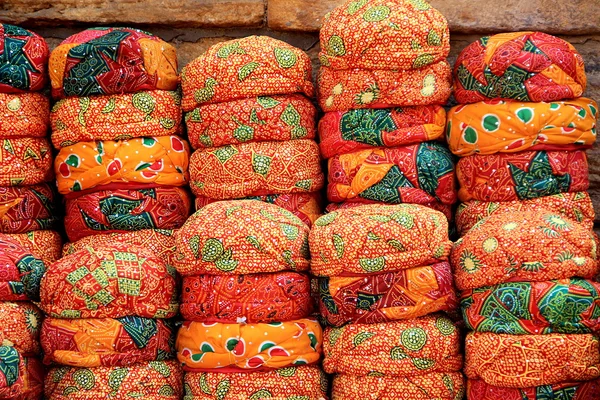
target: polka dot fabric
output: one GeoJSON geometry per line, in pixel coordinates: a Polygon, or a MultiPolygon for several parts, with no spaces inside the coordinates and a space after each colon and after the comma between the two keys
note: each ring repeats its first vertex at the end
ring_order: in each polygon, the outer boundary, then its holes
{"type": "Polygon", "coordinates": [[[20,186],[33,185],[53,180],[54,176],[52,169],[52,151],[49,141],[45,138],[20,137],[18,138],[6,139],[2,140],[2,146],[0,146],[0,186],[20,186]]]}
{"type": "Polygon", "coordinates": [[[5,233],[23,233],[51,228],[58,222],[59,214],[55,201],[57,196],[54,189],[47,183],[36,185],[26,186],[0,187],[0,232],[5,233]]]}
{"type": "Polygon", "coordinates": [[[522,388],[509,388],[489,385],[482,380],[469,379],[467,383],[467,395],[469,399],[478,400],[495,400],[499,399],[510,400],[543,400],[547,396],[552,396],[549,398],[559,398],[563,397],[572,400],[594,400],[600,396],[600,379],[596,379],[583,382],[563,382],[552,385],[546,385],[534,387],[522,388]]]}
{"type": "Polygon", "coordinates": [[[40,93],[0,93],[0,138],[17,138],[21,137],[40,138],[46,136],[49,123],[49,101],[47,97],[40,93]]]}

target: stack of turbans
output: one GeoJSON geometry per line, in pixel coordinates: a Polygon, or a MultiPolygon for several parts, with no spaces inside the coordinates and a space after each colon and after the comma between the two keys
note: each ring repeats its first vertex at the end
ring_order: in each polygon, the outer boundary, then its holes
{"type": "Polygon", "coordinates": [[[319,56],[321,64],[318,80],[318,101],[325,113],[319,124],[321,154],[328,160],[328,183],[327,194],[330,210],[366,203],[412,203],[425,205],[441,211],[450,219],[452,215],[451,207],[456,201],[454,162],[443,141],[446,113],[442,106],[447,101],[451,91],[451,69],[446,59],[450,49],[448,24],[443,15],[424,1],[394,0],[346,1],[325,18],[320,34],[321,51],[319,56]]]}
{"type": "Polygon", "coordinates": [[[309,275],[308,226],[290,211],[273,204],[255,200],[233,200],[210,203],[197,211],[176,234],[177,257],[174,263],[183,280],[180,310],[184,321],[178,333],[176,344],[178,358],[185,370],[185,398],[226,400],[275,398],[280,399],[325,399],[327,391],[327,380],[318,365],[322,348],[322,330],[317,320],[310,317],[313,311],[309,275]]]}
{"type": "Polygon", "coordinates": [[[197,210],[213,201],[248,198],[265,201],[286,208],[310,225],[320,214],[319,193],[325,180],[321,171],[318,145],[314,141],[316,129],[315,124],[316,109],[309,98],[314,95],[311,60],[303,51],[279,40],[261,36],[251,36],[216,44],[182,70],[183,109],[190,142],[195,151],[190,159],[191,190],[195,194],[197,210]]]}
{"type": "Polygon", "coordinates": [[[585,150],[595,142],[597,106],[594,101],[581,97],[586,84],[583,60],[572,45],[558,38],[539,32],[517,32],[485,37],[471,44],[459,55],[455,69],[455,96],[460,105],[448,111],[447,137],[451,150],[461,157],[457,169],[460,185],[459,196],[462,201],[457,217],[458,228],[463,237],[455,243],[451,256],[457,286],[461,291],[461,306],[467,328],[465,372],[468,378],[468,398],[473,400],[571,398],[590,400],[600,398],[600,285],[592,280],[599,273],[597,241],[592,231],[594,213],[588,193],[588,168],[585,150]]]}

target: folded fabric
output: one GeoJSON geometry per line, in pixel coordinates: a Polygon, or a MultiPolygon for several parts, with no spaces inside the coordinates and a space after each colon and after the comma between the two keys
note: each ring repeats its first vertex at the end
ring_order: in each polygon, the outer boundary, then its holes
{"type": "Polygon", "coordinates": [[[358,399],[399,400],[462,400],[465,392],[463,376],[461,372],[450,372],[448,373],[431,373],[412,377],[381,376],[377,374],[370,376],[359,376],[340,374],[336,375],[333,380],[332,400],[358,399]]]}
{"type": "Polygon", "coordinates": [[[335,70],[331,68],[324,67],[320,69],[317,81],[318,91],[317,95],[319,104],[323,112],[342,111],[361,108],[387,108],[403,106],[442,105],[446,103],[451,94],[452,82],[451,68],[447,61],[441,61],[421,68],[412,70],[368,69],[357,69],[335,70]]]}
{"type": "Polygon", "coordinates": [[[490,201],[501,201],[524,200],[567,192],[578,192],[585,191],[589,188],[588,169],[588,161],[585,151],[524,151],[517,153],[499,153],[491,155],[474,155],[462,158],[457,162],[456,173],[460,186],[458,197],[463,202],[471,200],[490,201]]]}
{"type": "Polygon", "coordinates": [[[44,94],[33,92],[28,93],[0,93],[0,138],[31,137],[46,137],[49,125],[49,117],[50,109],[49,100],[44,94]]]}
{"type": "Polygon", "coordinates": [[[287,270],[304,271],[309,267],[308,233],[309,229],[301,220],[285,209],[264,202],[249,200],[234,200],[212,203],[194,213],[175,235],[178,255],[174,265],[182,276],[189,276],[205,274],[222,275],[234,275],[283,271],[287,270]]]}
{"type": "Polygon", "coordinates": [[[229,323],[261,323],[282,322],[309,317],[313,310],[313,300],[311,296],[310,279],[307,275],[292,272],[225,276],[219,275],[204,275],[185,277],[183,281],[180,308],[183,319],[210,323],[214,322],[229,323]]]}
{"type": "Polygon", "coordinates": [[[409,319],[415,318],[438,311],[451,311],[457,309],[458,303],[453,285],[452,271],[448,262],[440,262],[432,265],[407,269],[400,271],[368,276],[319,278],[320,308],[320,313],[330,325],[339,326],[349,323],[363,323],[367,324],[409,319]]]}
{"type": "Polygon", "coordinates": [[[49,61],[49,70],[52,87],[52,96],[56,99],[72,96],[81,97],[95,95],[133,93],[146,90],[175,90],[178,84],[176,51],[174,47],[148,32],[130,28],[91,28],[71,36],[64,40],[52,51],[49,61]]]}
{"type": "Polygon", "coordinates": [[[47,72],[49,52],[48,46],[46,42],[42,37],[35,33],[17,26],[8,24],[0,24],[0,92],[5,93],[14,93],[39,91],[43,89],[47,81],[47,72]]]}
{"type": "Polygon", "coordinates": [[[356,109],[325,113],[319,122],[320,149],[324,158],[328,159],[338,155],[354,152],[375,147],[397,147],[427,141],[436,140],[443,135],[446,122],[446,113],[443,107],[436,105],[431,106],[423,106],[381,109],[356,109]]]}
{"type": "MultiPolygon", "coordinates": [[[[243,198],[245,200],[257,200],[276,205],[289,211],[301,219],[304,223],[310,227],[315,220],[319,218],[322,213],[321,208],[322,199],[320,192],[312,192],[310,193],[295,193],[254,196],[243,198]]],[[[195,197],[195,207],[198,211],[205,206],[218,200],[205,197],[195,197]]]]}
{"type": "Polygon", "coordinates": [[[548,211],[522,211],[518,213],[495,214],[479,222],[464,236],[455,243],[449,259],[454,268],[456,286],[460,290],[473,289],[507,282],[530,281],[542,281],[575,277],[591,279],[599,272],[597,256],[597,246],[592,232],[574,221],[563,218],[548,211]]]}
{"type": "Polygon", "coordinates": [[[580,334],[516,335],[475,332],[467,334],[465,349],[465,367],[464,372],[469,379],[481,379],[489,385],[517,388],[525,388],[535,386],[551,385],[562,382],[591,380],[600,377],[600,360],[599,341],[598,337],[590,334],[580,334]]]}
{"type": "Polygon", "coordinates": [[[596,139],[596,123],[598,106],[596,102],[586,97],[572,100],[549,102],[530,102],[508,101],[494,99],[467,105],[460,105],[453,108],[448,112],[447,140],[450,149],[455,155],[466,156],[477,154],[512,153],[528,150],[578,150],[592,147],[596,139]]]}
{"type": "Polygon", "coordinates": [[[2,143],[0,147],[0,186],[17,186],[34,185],[39,183],[52,181],[54,178],[52,167],[53,157],[49,141],[45,138],[19,137],[20,138],[0,139],[2,143]]]}
{"type": "Polygon", "coordinates": [[[336,373],[360,376],[389,376],[410,377],[438,372],[459,372],[462,367],[463,359],[460,349],[460,336],[457,329],[450,320],[441,316],[431,315],[422,318],[375,324],[350,324],[340,328],[329,328],[325,329],[323,369],[328,373],[336,373]]]}
{"type": "Polygon", "coordinates": [[[216,369],[223,372],[233,372],[274,369],[315,363],[319,361],[323,340],[321,327],[316,320],[308,319],[300,319],[295,321],[281,322],[275,322],[267,324],[244,324],[206,323],[191,321],[184,321],[182,326],[178,331],[176,343],[178,361],[182,363],[186,371],[200,371],[216,369]]]}
{"type": "Polygon", "coordinates": [[[467,382],[467,397],[471,400],[545,400],[549,399],[580,400],[594,400],[600,398],[600,379],[596,379],[582,382],[563,382],[552,385],[547,385],[525,388],[509,388],[489,385],[482,380],[476,379],[469,379],[467,382]]]}
{"type": "Polygon", "coordinates": [[[185,119],[189,140],[193,148],[216,147],[247,142],[270,141],[283,141],[297,139],[315,139],[315,129],[316,109],[309,99],[300,94],[280,95],[252,97],[219,103],[206,104],[196,108],[186,114],[185,119]]]}
{"type": "Polygon", "coordinates": [[[184,186],[188,180],[189,145],[178,136],[163,136],[158,137],[135,138],[130,140],[114,141],[81,142],[61,149],[58,154],[55,161],[55,169],[58,189],[61,194],[67,195],[71,193],[90,189],[101,190],[105,188],[116,188],[120,185],[127,184],[126,189],[145,188],[159,185],[172,186],[184,186]]]}
{"type": "Polygon", "coordinates": [[[225,373],[214,371],[198,373],[190,372],[185,373],[185,398],[200,399],[238,400],[243,399],[257,400],[262,399],[326,399],[328,382],[326,377],[318,366],[307,365],[298,367],[287,367],[265,372],[243,372],[225,373]]]}
{"type": "Polygon", "coordinates": [[[43,384],[45,372],[42,362],[35,358],[23,357],[14,347],[6,346],[0,346],[0,398],[4,399],[25,400],[36,400],[40,399],[43,392],[43,384]]]}
{"type": "Polygon", "coordinates": [[[39,301],[40,297],[40,282],[46,269],[45,263],[17,240],[9,235],[0,234],[0,301],[32,300],[39,301]]]}
{"type": "Polygon", "coordinates": [[[48,267],[60,258],[62,245],[63,245],[61,236],[58,232],[49,230],[39,230],[20,234],[10,234],[0,235],[2,237],[7,236],[24,248],[35,257],[40,259],[48,267]]]}
{"type": "Polygon", "coordinates": [[[152,400],[177,400],[183,397],[183,372],[177,362],[173,361],[153,361],[136,364],[128,367],[106,367],[84,368],[61,366],[51,368],[44,382],[44,393],[46,398],[56,400],[80,400],[113,398],[117,399],[140,398],[152,400]]]}
{"type": "Polygon", "coordinates": [[[47,183],[30,186],[24,186],[0,187],[0,232],[5,233],[21,233],[52,228],[59,220],[59,212],[55,201],[57,196],[54,189],[47,183]]]}
{"type": "Polygon", "coordinates": [[[83,97],[70,97],[60,100],[54,104],[50,117],[52,128],[52,141],[55,148],[67,147],[79,142],[87,142],[103,140],[125,140],[140,137],[154,137],[174,135],[179,134],[181,130],[181,96],[177,91],[149,90],[135,93],[129,93],[83,97]]]}
{"type": "Polygon", "coordinates": [[[41,349],[39,339],[40,329],[42,324],[43,314],[34,304],[27,302],[18,302],[0,301],[0,321],[2,321],[2,325],[0,325],[0,342],[2,346],[7,346],[14,347],[22,356],[39,356],[41,349]]]}
{"type": "Polygon", "coordinates": [[[433,264],[447,259],[452,244],[448,238],[448,223],[442,214],[426,207],[412,204],[388,205],[377,205],[373,204],[343,209],[326,214],[316,221],[309,235],[309,241],[311,253],[311,273],[317,276],[362,276],[366,274],[376,274],[399,271],[410,268],[433,264]]]}
{"type": "Polygon", "coordinates": [[[310,97],[314,95],[311,60],[305,52],[282,41],[270,37],[253,35],[248,37],[217,43],[184,67],[181,73],[181,83],[183,94],[183,111],[190,111],[206,103],[217,103],[258,96],[281,94],[303,93],[310,97]]]}
{"type": "Polygon", "coordinates": [[[246,143],[215,148],[200,149],[194,152],[190,160],[190,188],[195,195],[222,200],[264,195],[313,192],[322,189],[324,182],[324,176],[321,169],[318,145],[313,140],[301,139],[291,141],[246,143]]]}
{"type": "Polygon", "coordinates": [[[43,323],[40,340],[44,351],[44,360],[46,364],[55,363],[74,367],[125,366],[145,361],[164,360],[174,357],[173,328],[168,321],[130,316],[116,319],[107,318],[101,319],[66,319],[46,318],[43,323]]]}
{"type": "Polygon", "coordinates": [[[43,277],[40,290],[41,306],[45,313],[57,318],[117,318],[127,316],[137,316],[151,318],[170,318],[177,313],[178,308],[175,278],[162,260],[149,250],[124,243],[111,242],[110,245],[89,247],[62,258],[52,266],[43,277]]]}
{"type": "Polygon", "coordinates": [[[484,37],[466,47],[459,55],[454,68],[454,95],[458,103],[473,103],[490,98],[499,98],[535,102],[547,102],[580,97],[585,90],[586,80],[583,58],[571,44],[557,37],[540,32],[511,32],[484,37]]]}
{"type": "MultiPolygon", "coordinates": [[[[361,202],[351,201],[347,201],[340,203],[329,203],[326,207],[325,211],[328,213],[339,210],[361,206],[368,204],[389,205],[383,202],[375,201],[368,201],[364,199],[361,199],[361,202]]],[[[453,206],[450,204],[444,204],[437,202],[432,202],[419,205],[424,206],[440,212],[444,214],[448,221],[452,221],[454,217],[453,216],[453,206]]],[[[454,229],[451,225],[449,229],[454,229]]]]}
{"type": "Polygon", "coordinates": [[[100,233],[146,229],[172,229],[179,228],[186,220],[190,213],[191,207],[190,195],[185,189],[177,187],[162,186],[154,188],[126,190],[128,189],[102,190],[93,192],[74,198],[67,198],[65,204],[65,216],[64,221],[66,233],[71,241],[77,241],[83,237],[100,233]]]}
{"type": "Polygon", "coordinates": [[[508,213],[517,213],[521,211],[531,211],[544,209],[550,212],[575,221],[590,230],[593,229],[595,214],[591,198],[587,192],[569,192],[525,200],[517,200],[501,202],[488,202],[473,200],[459,204],[456,214],[456,224],[459,234],[462,236],[478,222],[483,219],[493,214],[508,213]]]}

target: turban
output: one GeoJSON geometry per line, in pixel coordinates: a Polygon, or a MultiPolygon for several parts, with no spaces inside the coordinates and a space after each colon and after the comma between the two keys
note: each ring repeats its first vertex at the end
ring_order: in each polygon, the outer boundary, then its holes
{"type": "Polygon", "coordinates": [[[48,98],[42,94],[34,92],[22,93],[0,93],[0,138],[34,137],[37,138],[46,136],[48,131],[50,107],[48,98]]]}
{"type": "Polygon", "coordinates": [[[5,93],[15,93],[39,91],[43,89],[47,81],[47,71],[49,52],[46,42],[42,37],[30,31],[14,25],[4,24],[0,24],[0,92],[5,93]]]}
{"type": "Polygon", "coordinates": [[[52,228],[59,220],[59,212],[56,205],[56,194],[54,188],[47,183],[30,186],[8,186],[0,187],[0,232],[7,233],[21,233],[52,228]]]}

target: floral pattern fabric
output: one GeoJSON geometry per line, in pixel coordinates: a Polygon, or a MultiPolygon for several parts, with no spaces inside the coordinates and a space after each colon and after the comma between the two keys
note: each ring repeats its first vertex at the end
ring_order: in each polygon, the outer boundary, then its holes
{"type": "Polygon", "coordinates": [[[45,373],[44,367],[40,360],[30,357],[24,357],[13,347],[4,345],[0,347],[0,398],[4,399],[35,400],[39,400],[43,392],[43,384],[45,373]]]}
{"type": "Polygon", "coordinates": [[[17,186],[34,185],[39,183],[52,181],[54,177],[52,169],[52,150],[49,141],[45,138],[21,137],[9,139],[0,139],[0,186],[17,186]]]}
{"type": "Polygon", "coordinates": [[[24,248],[35,257],[41,259],[46,266],[49,266],[60,258],[62,245],[63,245],[61,236],[58,232],[49,230],[40,230],[19,234],[5,234],[10,238],[24,248]]]}
{"type": "Polygon", "coordinates": [[[54,189],[47,183],[37,185],[26,186],[0,187],[0,232],[5,233],[21,233],[52,228],[59,221],[59,211],[56,205],[56,194],[54,189]]]}
{"type": "Polygon", "coordinates": [[[47,72],[49,52],[48,46],[45,40],[40,36],[30,31],[14,25],[0,23],[0,93],[15,93],[40,91],[44,88],[47,81],[47,72]]]}
{"type": "Polygon", "coordinates": [[[41,93],[34,92],[26,93],[0,93],[0,138],[35,137],[46,137],[49,124],[49,114],[50,110],[49,99],[41,93]]]}
{"type": "Polygon", "coordinates": [[[541,400],[554,399],[577,400],[592,400],[597,399],[600,395],[600,379],[596,379],[582,382],[563,382],[552,385],[547,385],[525,388],[510,388],[490,385],[479,379],[469,379],[467,382],[467,395],[469,399],[476,400],[495,400],[499,399],[508,400],[541,400]]]}
{"type": "Polygon", "coordinates": [[[0,234],[0,300],[5,301],[30,300],[39,301],[40,297],[40,283],[46,268],[44,261],[32,254],[28,248],[22,246],[20,242],[9,235],[0,234]]]}
{"type": "Polygon", "coordinates": [[[34,357],[39,355],[41,350],[39,337],[43,316],[42,312],[34,304],[23,301],[16,302],[0,301],[0,320],[4,322],[0,327],[0,342],[4,346],[9,346],[13,347],[23,356],[30,356],[34,357]]]}

